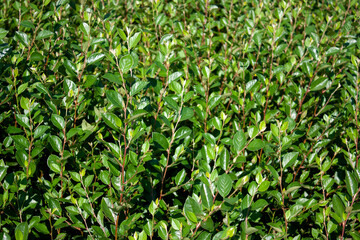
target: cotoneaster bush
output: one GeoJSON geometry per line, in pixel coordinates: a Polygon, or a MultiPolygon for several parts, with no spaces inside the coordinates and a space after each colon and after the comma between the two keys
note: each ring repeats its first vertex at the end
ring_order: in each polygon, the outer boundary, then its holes
{"type": "Polygon", "coordinates": [[[19,1],[3,0],[0,12],[0,219],[1,239],[286,239],[360,239],[359,165],[360,99],[359,92],[360,12],[358,0],[336,1],[200,0],[161,1],[113,0],[76,1],[70,0],[19,1]]]}

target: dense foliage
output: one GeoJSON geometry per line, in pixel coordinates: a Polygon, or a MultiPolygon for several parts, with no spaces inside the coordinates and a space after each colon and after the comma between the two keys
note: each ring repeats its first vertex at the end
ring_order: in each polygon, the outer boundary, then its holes
{"type": "Polygon", "coordinates": [[[360,239],[359,163],[360,103],[359,94],[360,12],[358,0],[287,1],[245,0],[158,0],[148,1],[126,0],[106,0],[82,1],[66,0],[20,1],[4,0],[0,12],[0,239],[34,239],[301,239],[360,239]]]}

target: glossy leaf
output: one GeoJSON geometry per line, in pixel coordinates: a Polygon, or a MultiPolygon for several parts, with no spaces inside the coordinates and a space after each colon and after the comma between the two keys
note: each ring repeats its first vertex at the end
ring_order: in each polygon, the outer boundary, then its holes
{"type": "Polygon", "coordinates": [[[213,204],[213,199],[212,194],[210,189],[206,184],[202,184],[200,189],[202,204],[205,208],[210,209],[212,209],[211,208],[213,204]]]}
{"type": "Polygon", "coordinates": [[[246,137],[243,131],[241,130],[239,131],[237,131],[234,136],[233,141],[233,145],[235,149],[237,152],[242,150],[245,147],[246,143],[246,137]]]}
{"type": "Polygon", "coordinates": [[[220,195],[224,198],[229,194],[232,188],[232,180],[230,176],[226,174],[222,174],[217,181],[217,188],[218,190],[220,195]]]}
{"type": "Polygon", "coordinates": [[[105,57],[105,54],[101,53],[94,53],[90,55],[87,59],[87,64],[90,65],[98,62],[105,57]]]}
{"type": "Polygon", "coordinates": [[[120,63],[120,68],[122,71],[122,72],[126,73],[130,70],[134,63],[133,57],[129,54],[127,55],[126,55],[122,57],[121,56],[120,63]]]}
{"type": "Polygon", "coordinates": [[[284,169],[285,169],[293,165],[295,162],[299,154],[298,152],[292,152],[282,155],[282,164],[284,169]]]}
{"type": "Polygon", "coordinates": [[[112,103],[115,107],[122,108],[124,107],[124,102],[122,96],[117,92],[113,90],[110,90],[106,91],[106,96],[110,103],[112,103]]]}
{"type": "Polygon", "coordinates": [[[155,144],[155,147],[159,149],[159,148],[165,150],[169,147],[169,143],[166,137],[160,133],[154,132],[152,138],[153,136],[153,140],[155,144]]]}
{"type": "Polygon", "coordinates": [[[265,145],[263,141],[259,139],[255,139],[248,145],[247,149],[251,151],[257,151],[265,147],[265,145]]]}
{"type": "Polygon", "coordinates": [[[43,30],[39,32],[36,37],[36,40],[39,40],[46,39],[52,36],[53,34],[54,36],[54,33],[48,30],[43,30]]]}
{"type": "Polygon", "coordinates": [[[63,117],[59,115],[55,114],[52,114],[51,116],[51,120],[54,125],[60,130],[64,129],[65,127],[65,121],[63,117]]]}

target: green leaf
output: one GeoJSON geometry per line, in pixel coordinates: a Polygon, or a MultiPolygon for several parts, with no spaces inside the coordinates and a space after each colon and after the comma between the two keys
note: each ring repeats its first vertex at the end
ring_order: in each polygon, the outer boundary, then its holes
{"type": "Polygon", "coordinates": [[[56,127],[61,130],[65,128],[65,121],[63,117],[59,115],[56,114],[52,114],[51,116],[51,120],[55,127],[56,127]]]}
{"type": "Polygon", "coordinates": [[[146,87],[147,87],[148,83],[149,82],[143,81],[138,81],[136,82],[135,82],[131,88],[130,92],[130,96],[134,96],[135,95],[141,91],[146,87]]]}
{"type": "Polygon", "coordinates": [[[140,40],[141,38],[141,32],[139,32],[135,33],[131,38],[130,36],[129,43],[129,50],[135,47],[136,47],[136,46],[140,40]]]}
{"type": "Polygon", "coordinates": [[[168,96],[166,97],[163,98],[163,99],[169,107],[176,111],[180,110],[179,109],[179,107],[176,101],[172,98],[168,96]]]}
{"type": "Polygon", "coordinates": [[[137,119],[138,118],[139,118],[143,116],[148,114],[149,113],[145,110],[141,109],[138,109],[134,111],[131,115],[129,119],[125,121],[127,123],[137,119]]]}
{"type": "Polygon", "coordinates": [[[0,40],[6,37],[6,36],[9,31],[6,30],[2,28],[0,28],[0,40]]]}
{"type": "Polygon", "coordinates": [[[265,147],[265,145],[263,141],[264,140],[257,139],[255,139],[248,145],[247,150],[252,151],[256,151],[260,150],[260,149],[265,147]]]}
{"type": "Polygon", "coordinates": [[[69,172],[72,179],[77,182],[80,182],[81,180],[80,174],[76,172],[69,172]]]}
{"type": "Polygon", "coordinates": [[[299,154],[298,152],[292,152],[282,155],[282,161],[283,169],[285,169],[293,165],[295,162],[299,154]]]}
{"type": "Polygon", "coordinates": [[[54,135],[50,135],[49,137],[49,141],[53,149],[57,152],[61,152],[62,150],[62,143],[59,137],[54,135]]]}
{"type": "Polygon", "coordinates": [[[177,186],[181,184],[182,184],[182,183],[185,179],[186,173],[185,169],[181,169],[183,170],[179,171],[175,177],[175,182],[177,186]]]}
{"type": "Polygon", "coordinates": [[[256,45],[260,46],[262,42],[262,37],[263,33],[260,31],[256,32],[253,36],[253,39],[256,45]]]}
{"type": "Polygon", "coordinates": [[[27,98],[21,97],[20,104],[21,107],[25,110],[30,110],[30,100],[27,98]]]}
{"type": "Polygon", "coordinates": [[[24,222],[20,223],[16,226],[15,231],[15,239],[18,240],[26,240],[28,239],[29,229],[27,222],[24,222]]]}
{"type": "Polygon", "coordinates": [[[218,190],[220,195],[224,198],[229,194],[232,188],[232,180],[230,176],[226,174],[224,174],[220,176],[217,181],[217,190],[218,190]]]}
{"type": "Polygon", "coordinates": [[[151,201],[151,202],[148,209],[150,213],[150,214],[154,216],[156,212],[158,207],[154,201],[151,201]]]}
{"type": "Polygon", "coordinates": [[[341,198],[337,195],[335,194],[332,199],[332,202],[333,208],[337,216],[343,221],[344,221],[345,207],[345,205],[341,198]]]}
{"type": "Polygon", "coordinates": [[[253,181],[249,184],[248,188],[248,192],[252,197],[256,194],[258,185],[255,181],[253,181]]]}
{"type": "Polygon", "coordinates": [[[199,203],[197,201],[190,197],[188,197],[185,202],[184,207],[184,211],[185,215],[191,222],[196,223],[197,223],[197,215],[201,213],[201,207],[199,203]]]}
{"type": "Polygon", "coordinates": [[[16,119],[19,124],[24,127],[28,129],[30,129],[30,121],[28,117],[22,114],[16,114],[16,119]]]}
{"type": "Polygon", "coordinates": [[[110,81],[111,82],[116,83],[120,85],[122,84],[122,81],[120,75],[109,73],[107,73],[103,75],[103,79],[104,78],[110,81]]]}
{"type": "Polygon", "coordinates": [[[219,95],[214,95],[210,97],[209,100],[209,101],[208,105],[210,109],[212,109],[216,106],[218,106],[221,101],[221,96],[219,95]]]}
{"type": "Polygon", "coordinates": [[[15,135],[11,136],[11,137],[18,146],[24,148],[29,148],[30,144],[30,142],[22,135],[15,135]]]}
{"type": "Polygon", "coordinates": [[[134,61],[133,57],[129,54],[126,55],[122,57],[121,56],[120,63],[120,68],[123,73],[127,73],[130,70],[134,63],[134,61]]]}
{"type": "Polygon", "coordinates": [[[101,209],[106,217],[110,219],[114,224],[115,222],[116,216],[115,212],[111,209],[112,204],[108,198],[103,198],[101,201],[101,209]]]}
{"type": "Polygon", "coordinates": [[[191,135],[192,131],[189,127],[184,127],[186,126],[182,127],[181,127],[176,131],[175,136],[175,140],[180,140],[184,138],[186,138],[186,137],[191,135]]]}
{"type": "Polygon", "coordinates": [[[86,188],[90,186],[93,180],[94,176],[95,175],[88,175],[85,179],[84,184],[86,188]]]}
{"type": "Polygon", "coordinates": [[[327,86],[328,80],[326,77],[321,77],[317,79],[312,82],[310,88],[311,91],[317,91],[322,89],[326,87],[327,86]]]}
{"type": "Polygon", "coordinates": [[[354,176],[352,172],[346,171],[346,175],[345,179],[346,185],[347,190],[351,197],[354,197],[358,190],[358,182],[356,178],[354,176]]]}
{"type": "Polygon", "coordinates": [[[106,92],[106,96],[107,98],[115,107],[122,108],[124,107],[124,104],[122,96],[117,92],[113,90],[107,90],[106,92]]]}
{"type": "MultiPolygon", "coordinates": [[[[18,90],[18,95],[19,95],[26,90],[28,86],[28,82],[23,84],[22,84],[19,86],[17,92],[18,90]]],[[[28,110],[30,109],[25,109],[28,110]]]]}
{"type": "Polygon", "coordinates": [[[77,69],[76,68],[75,64],[68,60],[69,59],[64,59],[64,65],[66,69],[69,73],[72,76],[76,76],[77,69]]]}
{"type": "Polygon", "coordinates": [[[330,47],[326,52],[326,54],[325,52],[326,56],[329,56],[334,55],[340,52],[340,49],[337,47],[330,47]]]}
{"type": "Polygon", "coordinates": [[[274,51],[274,56],[278,56],[282,54],[283,53],[284,53],[285,48],[289,45],[285,44],[281,44],[279,45],[278,45],[274,51]]]}
{"type": "Polygon", "coordinates": [[[39,33],[36,38],[36,40],[40,40],[48,38],[52,36],[53,34],[54,36],[54,33],[48,30],[44,30],[40,32],[39,33]]]}
{"type": "Polygon", "coordinates": [[[244,130],[240,130],[236,132],[233,139],[233,143],[234,149],[238,152],[240,151],[245,147],[246,143],[246,137],[244,132],[242,131],[244,130]]]}
{"type": "Polygon", "coordinates": [[[0,233],[0,239],[3,240],[11,240],[11,239],[10,235],[5,232],[1,232],[3,233],[0,233]]]}
{"type": "Polygon", "coordinates": [[[7,167],[1,166],[0,167],[0,182],[3,180],[6,175],[7,171],[7,167]]]}
{"type": "Polygon", "coordinates": [[[183,107],[185,108],[182,108],[181,113],[180,121],[184,121],[192,118],[194,114],[194,113],[193,109],[187,107],[183,107]]]}
{"type": "Polygon", "coordinates": [[[160,149],[164,150],[168,149],[169,145],[169,143],[166,137],[160,133],[154,132],[153,132],[152,136],[155,146],[156,149],[160,149]]]}
{"type": "Polygon", "coordinates": [[[210,210],[213,204],[213,197],[210,189],[206,184],[202,184],[200,188],[201,199],[202,205],[206,208],[210,210]]]}
{"type": "Polygon", "coordinates": [[[98,62],[106,56],[105,54],[101,53],[94,53],[89,56],[91,57],[88,57],[86,61],[88,65],[90,65],[98,62]]]}
{"type": "Polygon", "coordinates": [[[41,125],[37,127],[34,132],[34,137],[35,139],[43,136],[47,129],[48,130],[50,127],[51,126],[47,126],[41,125]]]}
{"type": "Polygon", "coordinates": [[[156,26],[160,25],[158,26],[162,26],[167,20],[167,18],[164,13],[159,14],[156,18],[155,23],[156,26]]]}
{"type": "Polygon", "coordinates": [[[267,180],[266,180],[262,182],[261,183],[258,189],[259,192],[266,192],[268,189],[270,185],[270,182],[267,180]]]}
{"type": "Polygon", "coordinates": [[[228,168],[230,163],[230,154],[228,150],[226,149],[228,148],[224,148],[220,153],[219,159],[220,163],[220,167],[225,171],[227,171],[228,168]]]}
{"type": "Polygon", "coordinates": [[[56,173],[60,173],[61,171],[61,167],[59,163],[59,158],[55,155],[50,155],[47,160],[47,164],[50,169],[56,173]]]}
{"type": "Polygon", "coordinates": [[[104,184],[109,185],[110,183],[110,175],[108,171],[101,171],[99,177],[99,178],[104,184]]]}
{"type": "Polygon", "coordinates": [[[173,74],[169,75],[168,80],[169,84],[174,81],[175,81],[180,78],[183,74],[182,72],[174,72],[176,73],[171,73],[173,74]]]}
{"type": "Polygon", "coordinates": [[[51,212],[61,216],[62,210],[60,203],[57,199],[51,198],[49,198],[49,207],[51,208],[51,212]]]}
{"type": "Polygon", "coordinates": [[[309,47],[308,49],[312,57],[317,61],[318,61],[319,57],[319,50],[317,48],[313,47],[309,47]]]}
{"type": "Polygon", "coordinates": [[[15,34],[14,39],[21,42],[24,45],[28,47],[29,45],[28,37],[26,33],[17,31],[15,34]]]}
{"type": "Polygon", "coordinates": [[[205,137],[206,142],[211,143],[209,144],[214,145],[216,144],[216,140],[214,136],[212,134],[208,133],[203,133],[204,139],[205,137]]]}
{"type": "Polygon", "coordinates": [[[111,113],[103,113],[102,116],[105,123],[110,127],[115,130],[119,130],[122,126],[122,122],[121,122],[120,118],[118,118],[115,114],[111,113]]]}
{"type": "Polygon", "coordinates": [[[83,22],[80,26],[80,30],[87,36],[91,35],[90,34],[90,26],[85,22],[83,22]]]}
{"type": "Polygon", "coordinates": [[[301,65],[302,70],[308,77],[312,77],[313,75],[313,67],[311,63],[310,62],[306,62],[301,65]]]}

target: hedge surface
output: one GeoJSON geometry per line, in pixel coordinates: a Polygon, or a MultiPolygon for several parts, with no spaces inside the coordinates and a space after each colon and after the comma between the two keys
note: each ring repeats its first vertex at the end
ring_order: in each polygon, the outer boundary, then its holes
{"type": "Polygon", "coordinates": [[[252,0],[247,1],[227,0],[163,0],[141,1],[136,0],[50,1],[4,0],[0,13],[0,238],[21,240],[32,239],[336,239],[360,239],[359,165],[360,101],[359,88],[360,12],[358,0],[286,1],[252,0]]]}

